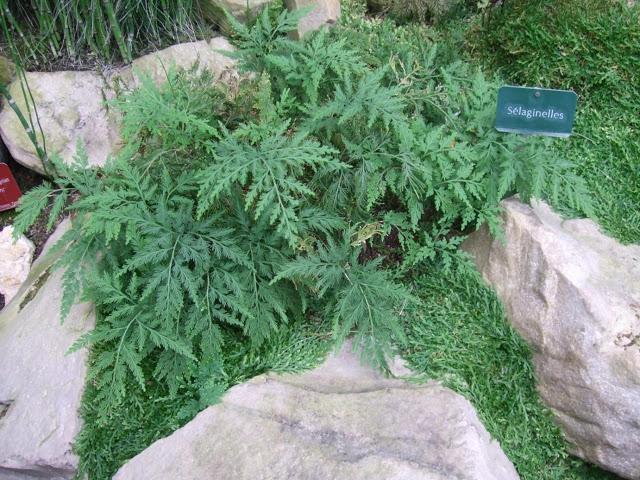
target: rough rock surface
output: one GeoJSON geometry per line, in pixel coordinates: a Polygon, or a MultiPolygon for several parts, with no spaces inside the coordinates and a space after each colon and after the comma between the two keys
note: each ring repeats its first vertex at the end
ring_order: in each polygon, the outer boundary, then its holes
{"type": "Polygon", "coordinates": [[[13,226],[6,226],[0,233],[0,292],[4,297],[6,305],[15,296],[20,286],[27,278],[30,268],[33,255],[35,248],[33,243],[23,235],[15,242],[13,238],[13,226]]]}
{"type": "MultiPolygon", "coordinates": [[[[82,141],[88,154],[89,165],[102,165],[108,156],[119,143],[119,136],[116,116],[104,108],[103,101],[108,95],[102,77],[94,72],[59,71],[61,72],[29,72],[26,76],[37,110],[39,120],[46,139],[47,152],[58,154],[64,161],[71,162],[75,155],[78,141],[82,141]]],[[[6,105],[0,113],[0,134],[14,159],[29,168],[44,174],[44,169],[41,161],[36,154],[35,148],[13,110],[6,105]]],[[[11,95],[22,112],[26,116],[28,112],[18,79],[9,86],[11,95]]]]}
{"type": "Polygon", "coordinates": [[[64,221],[50,239],[43,254],[35,262],[27,280],[20,289],[13,301],[0,312],[0,478],[38,477],[52,479],[73,478],[78,459],[72,452],[72,443],[82,424],[78,414],[86,373],[86,352],[82,350],[69,355],[64,355],[73,342],[94,325],[94,315],[90,304],[75,305],[64,324],[60,323],[61,271],[51,272],[50,268],[57,256],[49,253],[49,248],[68,226],[68,221],[64,221]]]}
{"type": "Polygon", "coordinates": [[[222,32],[228,32],[230,27],[223,12],[226,11],[232,15],[237,19],[241,21],[247,20],[247,11],[252,15],[256,15],[266,5],[272,0],[208,0],[201,2],[201,8],[206,19],[216,25],[222,28],[222,32]]]}
{"type": "Polygon", "coordinates": [[[12,80],[15,74],[15,66],[11,60],[4,56],[0,55],[0,84],[9,84],[12,80]]]}
{"type": "MultiPolygon", "coordinates": [[[[181,68],[189,68],[198,60],[201,68],[206,68],[213,72],[216,81],[234,82],[237,77],[233,61],[218,51],[233,49],[224,37],[216,37],[211,40],[178,44],[137,59],[129,66],[106,77],[91,71],[31,72],[26,74],[46,140],[46,147],[49,154],[55,153],[68,163],[72,162],[79,142],[84,145],[90,166],[102,166],[110,155],[115,154],[121,147],[118,113],[105,107],[104,101],[113,98],[114,92],[112,86],[115,76],[122,80],[121,86],[133,88],[139,85],[134,72],[147,72],[160,84],[166,77],[165,68],[169,69],[172,65],[181,68]]],[[[25,166],[43,174],[44,169],[34,147],[14,111],[6,105],[0,112],[0,134],[14,159],[25,166]]],[[[18,80],[10,84],[10,92],[23,114],[27,111],[18,80]]]]}
{"type": "Polygon", "coordinates": [[[325,25],[334,25],[340,17],[340,0],[285,0],[285,4],[288,10],[293,11],[304,8],[312,8],[314,9],[300,20],[298,26],[297,31],[293,32],[295,38],[301,38],[307,33],[318,29],[325,25]]]}
{"type": "Polygon", "coordinates": [[[228,82],[234,80],[237,76],[234,60],[224,55],[221,51],[232,51],[233,47],[226,38],[220,36],[207,40],[177,44],[157,52],[146,55],[133,61],[131,66],[124,69],[117,74],[131,87],[139,86],[139,82],[136,73],[148,73],[158,85],[166,81],[166,71],[173,67],[187,69],[192,67],[197,61],[200,69],[207,69],[213,74],[214,80],[228,82]]]}
{"type": "Polygon", "coordinates": [[[185,426],[166,438],[158,441],[122,467],[113,479],[120,480],[136,480],[141,478],[194,480],[217,479],[252,480],[257,479],[354,480],[358,479],[413,480],[506,480],[519,478],[517,473],[496,442],[491,440],[468,400],[435,383],[419,386],[392,379],[386,379],[363,365],[346,347],[338,357],[331,357],[320,367],[304,375],[262,376],[230,389],[220,404],[207,408],[185,426]]]}
{"type": "Polygon", "coordinates": [[[576,455],[629,479],[640,479],[640,246],[623,246],[600,232],[591,220],[563,220],[545,204],[525,205],[513,198],[504,202],[506,243],[490,238],[486,231],[475,233],[464,246],[472,254],[483,276],[494,286],[505,305],[508,318],[532,347],[539,391],[545,403],[551,407],[576,455]]]}

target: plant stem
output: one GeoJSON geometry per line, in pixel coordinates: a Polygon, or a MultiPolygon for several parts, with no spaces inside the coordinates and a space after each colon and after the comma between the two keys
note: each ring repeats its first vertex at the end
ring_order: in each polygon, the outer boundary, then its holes
{"type": "Polygon", "coordinates": [[[124,59],[129,62],[132,60],[131,51],[128,49],[119,24],[114,10],[112,0],[103,0],[103,4],[117,43],[121,54],[124,59]]]}

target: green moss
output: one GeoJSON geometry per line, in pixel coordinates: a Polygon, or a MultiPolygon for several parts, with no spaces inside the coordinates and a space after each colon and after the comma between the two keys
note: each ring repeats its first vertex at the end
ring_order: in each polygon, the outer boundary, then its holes
{"type": "Polygon", "coordinates": [[[408,347],[404,353],[412,368],[433,378],[442,380],[445,384],[471,401],[488,431],[500,444],[505,453],[514,464],[522,480],[601,480],[618,478],[568,455],[567,446],[559,430],[552,421],[550,413],[542,404],[536,392],[536,384],[529,348],[516,332],[507,324],[501,304],[493,292],[485,286],[478,273],[467,267],[449,273],[435,269],[415,281],[415,290],[424,302],[420,309],[410,312],[408,323],[408,347]]]}
{"type": "Polygon", "coordinates": [[[0,85],[6,85],[10,84],[15,74],[15,65],[10,60],[5,57],[0,55],[0,85]]]}
{"type": "MultiPolygon", "coordinates": [[[[299,322],[283,329],[258,350],[251,349],[240,335],[228,335],[225,342],[225,363],[217,372],[198,376],[183,385],[175,396],[170,395],[165,385],[155,381],[149,382],[143,391],[135,381],[128,382],[126,398],[112,413],[106,421],[99,421],[97,405],[99,393],[92,382],[87,384],[81,407],[84,426],[77,440],[75,450],[80,455],[79,479],[86,473],[90,480],[110,480],[120,466],[157,440],[168,435],[185,424],[207,405],[200,404],[199,391],[204,382],[215,383],[223,390],[267,371],[294,373],[310,369],[321,363],[332,345],[322,325],[312,330],[299,322]]],[[[154,370],[157,357],[149,358],[144,368],[148,373],[154,370]]],[[[94,359],[100,352],[94,351],[92,355],[94,359]]]]}
{"type": "MultiPolygon", "coordinates": [[[[525,85],[572,89],[580,95],[574,134],[567,141],[554,143],[558,160],[565,158],[577,165],[578,171],[586,180],[595,199],[595,213],[598,221],[610,234],[625,242],[640,243],[640,169],[637,162],[640,157],[640,70],[640,4],[630,8],[623,0],[569,0],[561,2],[550,0],[516,0],[507,2],[469,33],[470,56],[483,62],[485,66],[501,73],[508,82],[525,85]]],[[[570,213],[564,203],[555,206],[570,213]]]]}
{"type": "Polygon", "coordinates": [[[27,304],[33,300],[40,290],[44,285],[49,277],[51,272],[51,266],[42,272],[31,286],[19,306],[18,312],[22,311],[22,310],[27,304]]]}
{"type": "Polygon", "coordinates": [[[368,7],[372,12],[379,13],[383,12],[395,19],[399,21],[410,21],[431,22],[436,23],[460,14],[465,11],[466,4],[469,3],[465,0],[367,0],[368,7]]]}

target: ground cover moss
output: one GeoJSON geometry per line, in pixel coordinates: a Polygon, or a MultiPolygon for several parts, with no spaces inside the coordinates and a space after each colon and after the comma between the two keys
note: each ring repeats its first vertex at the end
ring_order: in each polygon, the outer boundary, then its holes
{"type": "MultiPolygon", "coordinates": [[[[620,0],[571,0],[560,2],[545,0],[514,0],[492,10],[468,32],[468,57],[503,76],[507,82],[523,85],[575,90],[579,96],[578,110],[573,135],[565,142],[556,142],[554,147],[557,158],[571,160],[587,182],[594,197],[595,217],[608,233],[627,243],[640,243],[640,114],[640,5],[631,6],[620,0]]],[[[561,201],[556,207],[563,210],[565,206],[561,201]]]]}
{"type": "Polygon", "coordinates": [[[618,478],[567,454],[566,444],[559,429],[553,422],[549,411],[542,404],[537,393],[530,350],[525,342],[507,322],[500,301],[472,267],[462,264],[448,271],[437,269],[419,276],[415,282],[415,289],[424,304],[410,314],[407,327],[408,345],[403,355],[415,371],[439,380],[471,401],[488,431],[500,444],[523,480],[601,480],[618,478]]]}

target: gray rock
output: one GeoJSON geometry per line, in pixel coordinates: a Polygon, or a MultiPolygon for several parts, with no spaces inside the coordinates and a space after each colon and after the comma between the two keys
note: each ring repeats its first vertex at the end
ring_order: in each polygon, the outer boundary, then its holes
{"type": "MultiPolygon", "coordinates": [[[[116,116],[104,108],[103,100],[109,96],[101,76],[95,72],[81,71],[63,71],[59,72],[28,72],[26,76],[36,107],[40,124],[45,135],[47,152],[58,154],[64,161],[71,162],[76,153],[78,141],[83,143],[87,152],[90,165],[103,165],[109,154],[113,153],[120,142],[116,116]]],[[[13,158],[21,164],[43,174],[44,168],[29,137],[13,110],[6,105],[0,113],[0,134],[13,158]]],[[[15,80],[9,87],[10,94],[26,118],[28,111],[19,81],[15,80]]],[[[37,130],[37,134],[42,142],[41,134],[37,130]]],[[[36,124],[35,114],[31,113],[36,124]]]]}
{"type": "Polygon", "coordinates": [[[50,247],[68,226],[68,221],[64,221],[49,240],[43,253],[34,264],[29,276],[14,298],[0,313],[0,478],[38,477],[52,479],[73,477],[78,461],[72,450],[73,441],[81,426],[78,412],[85,382],[87,352],[82,350],[66,356],[67,350],[80,335],[94,326],[93,308],[86,303],[74,306],[64,324],[60,324],[61,271],[50,271],[58,255],[50,253],[50,247]]]}
{"type": "Polygon", "coordinates": [[[293,11],[305,8],[313,8],[310,12],[300,20],[296,31],[292,32],[294,37],[298,39],[302,37],[309,32],[314,31],[326,25],[332,25],[336,23],[340,17],[341,10],[340,5],[340,0],[285,0],[285,4],[288,10],[293,11]]]}
{"type": "Polygon", "coordinates": [[[9,302],[17,292],[22,283],[26,280],[31,266],[32,259],[35,249],[34,244],[27,238],[23,235],[15,241],[13,237],[13,226],[9,225],[0,231],[0,294],[4,295],[5,304],[9,302]]]}
{"type": "Polygon", "coordinates": [[[223,33],[230,33],[232,30],[226,18],[224,11],[226,11],[239,20],[243,22],[247,20],[247,13],[254,16],[258,14],[262,8],[271,2],[271,0],[203,0],[200,5],[204,18],[220,28],[223,33]]]}
{"type": "Polygon", "coordinates": [[[231,51],[235,48],[225,38],[220,36],[207,40],[177,44],[157,52],[149,54],[134,60],[130,66],[121,70],[117,75],[129,89],[140,86],[137,74],[144,73],[149,74],[156,84],[160,85],[166,81],[166,73],[170,68],[189,69],[197,62],[200,69],[205,69],[211,72],[215,81],[230,83],[237,79],[237,73],[235,69],[235,61],[222,53],[224,51],[231,51]]]}
{"type": "Polygon", "coordinates": [[[472,253],[481,273],[495,288],[505,306],[508,318],[532,347],[539,392],[545,403],[550,407],[576,455],[627,478],[640,480],[640,246],[623,246],[600,232],[596,224],[589,220],[563,220],[543,203],[531,207],[511,198],[504,202],[504,226],[507,243],[491,238],[486,231],[476,232],[463,247],[472,253]]]}
{"type": "Polygon", "coordinates": [[[330,479],[441,480],[497,480],[518,479],[517,473],[496,442],[491,440],[468,400],[437,384],[414,385],[398,380],[385,378],[359,362],[348,347],[340,355],[331,357],[319,368],[303,375],[264,375],[230,389],[220,404],[207,408],[186,425],[169,436],[156,442],[121,468],[114,480],[137,480],[142,478],[194,480],[293,479],[318,480],[330,479]]]}
{"type": "MultiPolygon", "coordinates": [[[[135,72],[148,72],[158,84],[166,79],[165,69],[173,67],[190,68],[198,60],[200,67],[212,71],[215,81],[234,82],[238,79],[233,60],[223,55],[219,50],[232,50],[232,46],[221,36],[207,41],[191,42],[175,45],[135,60],[132,65],[104,76],[92,71],[30,72],[26,75],[46,141],[46,145],[49,155],[56,153],[64,162],[71,163],[76,153],[78,142],[82,143],[88,155],[89,166],[103,166],[108,158],[118,152],[122,146],[119,123],[120,119],[118,112],[105,108],[105,101],[114,97],[113,84],[116,78],[121,79],[120,86],[124,88],[136,88],[139,84],[135,72]]],[[[14,159],[23,165],[41,173],[45,170],[25,130],[13,110],[5,105],[0,114],[0,135],[14,159]]],[[[27,110],[19,81],[15,80],[8,88],[18,107],[26,117],[27,110]]]]}

